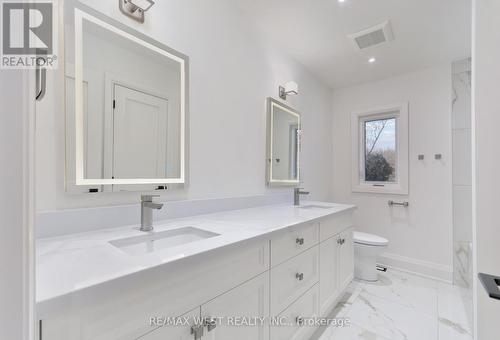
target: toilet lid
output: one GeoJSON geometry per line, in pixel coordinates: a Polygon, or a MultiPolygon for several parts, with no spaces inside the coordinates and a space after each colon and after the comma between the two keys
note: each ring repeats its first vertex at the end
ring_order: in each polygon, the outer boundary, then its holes
{"type": "Polygon", "coordinates": [[[369,245],[376,246],[385,246],[390,242],[386,239],[382,237],[376,235],[360,232],[354,232],[353,235],[354,243],[369,245]]]}

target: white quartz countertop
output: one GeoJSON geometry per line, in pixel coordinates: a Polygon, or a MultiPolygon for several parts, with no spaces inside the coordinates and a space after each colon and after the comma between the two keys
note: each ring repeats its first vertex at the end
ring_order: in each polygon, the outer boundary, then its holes
{"type": "Polygon", "coordinates": [[[194,227],[221,235],[143,255],[131,255],[109,243],[114,240],[145,235],[137,225],[98,230],[90,232],[41,239],[37,239],[36,262],[36,292],[37,308],[49,309],[56,308],[50,304],[61,304],[63,299],[71,299],[71,294],[101,284],[116,280],[127,275],[150,269],[157,266],[166,266],[211,251],[251,239],[270,236],[294,225],[354,209],[356,206],[321,202],[304,201],[300,208],[289,204],[278,204],[238,210],[233,210],[178,219],[166,220],[155,222],[154,232],[185,227],[194,227]],[[306,209],[302,207],[310,205],[330,206],[328,209],[311,207],[306,209]]]}

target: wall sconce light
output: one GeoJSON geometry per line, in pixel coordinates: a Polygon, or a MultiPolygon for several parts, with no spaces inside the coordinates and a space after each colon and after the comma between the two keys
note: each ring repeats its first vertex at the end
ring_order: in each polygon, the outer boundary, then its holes
{"type": "Polygon", "coordinates": [[[155,3],[153,0],[119,0],[119,7],[121,12],[127,16],[141,23],[144,23],[145,17],[144,13],[150,9],[155,3]]]}
{"type": "Polygon", "coordinates": [[[288,81],[284,86],[279,86],[279,97],[285,101],[288,95],[296,95],[299,93],[298,90],[298,84],[292,81],[288,81]]]}

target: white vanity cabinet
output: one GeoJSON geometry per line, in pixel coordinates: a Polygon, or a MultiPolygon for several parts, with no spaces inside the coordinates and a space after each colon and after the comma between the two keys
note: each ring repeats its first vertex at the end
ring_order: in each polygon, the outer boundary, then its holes
{"type": "Polygon", "coordinates": [[[143,340],[231,340],[269,340],[269,334],[267,324],[269,309],[269,273],[265,272],[257,277],[213,299],[191,313],[187,314],[191,322],[187,325],[161,327],[139,338],[143,340]],[[195,325],[195,321],[202,321],[202,324],[195,325]]]}
{"type": "Polygon", "coordinates": [[[293,227],[290,228],[271,240],[271,266],[273,267],[293,257],[318,244],[319,242],[319,222],[312,222],[293,227]]]}
{"type": "Polygon", "coordinates": [[[322,315],[326,314],[329,308],[334,302],[339,292],[339,272],[338,268],[339,258],[339,237],[332,237],[320,243],[320,302],[321,300],[320,311],[322,315]]]}
{"type": "MultiPolygon", "coordinates": [[[[194,258],[180,265],[164,269],[157,267],[151,270],[124,277],[117,282],[110,282],[95,287],[87,292],[76,293],[69,303],[61,308],[61,312],[47,316],[41,315],[41,340],[132,340],[144,336],[157,336],[150,332],[155,329],[149,323],[151,317],[165,317],[174,318],[194,310],[214,299],[240,287],[246,282],[263,274],[269,275],[269,240],[257,240],[247,242],[206,254],[202,257],[194,258]]],[[[158,333],[167,332],[166,339],[170,339],[168,332],[185,336],[186,331],[162,326],[158,333]]],[[[265,281],[268,290],[269,280],[261,279],[261,283],[265,281]]],[[[266,290],[266,303],[269,303],[269,295],[266,290]]],[[[240,295],[234,292],[233,298],[240,295]]],[[[226,299],[227,307],[231,306],[226,299]]]]}
{"type": "Polygon", "coordinates": [[[319,248],[316,246],[276,267],[272,268],[271,273],[271,315],[276,315],[285,309],[309,289],[319,281],[319,248]]]}
{"type": "Polygon", "coordinates": [[[276,317],[274,319],[274,323],[271,327],[271,340],[303,340],[308,339],[315,329],[307,324],[307,319],[313,318],[319,316],[319,285],[316,284],[304,294],[294,303],[276,317]],[[286,326],[282,325],[282,323],[290,323],[286,326]]]}
{"type": "Polygon", "coordinates": [[[306,320],[319,316],[326,317],[353,277],[354,265],[354,257],[352,239],[352,211],[342,214],[326,217],[317,222],[304,224],[291,230],[286,234],[271,240],[271,299],[270,307],[271,311],[271,317],[275,320],[284,320],[289,326],[271,326],[271,340],[307,340],[316,329],[305,324],[306,320]],[[307,234],[308,247],[301,248],[293,245],[304,237],[304,243],[307,234]]]}
{"type": "Polygon", "coordinates": [[[39,314],[41,327],[39,340],[164,340],[307,340],[316,329],[303,322],[319,316],[326,317],[353,276],[352,209],[336,213],[289,227],[269,235],[232,244],[220,249],[204,253],[169,266],[158,266],[150,270],[139,272],[97,285],[85,290],[73,292],[56,313],[43,308],[43,313],[39,314]],[[150,325],[151,318],[177,318],[188,316],[189,323],[178,325],[150,325]],[[280,320],[286,323],[279,326],[274,323],[280,320]]]}
{"type": "Polygon", "coordinates": [[[327,315],[332,306],[339,297],[340,294],[351,281],[353,277],[354,267],[354,256],[352,218],[351,213],[342,215],[330,217],[320,223],[321,235],[326,238],[319,244],[320,252],[320,315],[327,315]]]}
{"type": "Polygon", "coordinates": [[[213,326],[207,326],[204,331],[203,340],[269,340],[269,334],[267,321],[269,314],[269,273],[266,272],[234,289],[216,298],[201,306],[201,312],[203,319],[211,321],[213,326]]]}
{"type": "Polygon", "coordinates": [[[339,256],[338,260],[339,274],[339,285],[342,290],[351,282],[353,278],[354,266],[354,255],[353,232],[353,228],[350,228],[343,232],[339,236],[339,256]]]}

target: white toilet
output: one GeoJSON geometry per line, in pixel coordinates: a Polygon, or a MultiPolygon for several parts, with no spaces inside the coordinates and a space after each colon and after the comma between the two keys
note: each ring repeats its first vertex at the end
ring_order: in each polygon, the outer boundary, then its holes
{"type": "Polygon", "coordinates": [[[355,271],[354,276],[358,279],[368,281],[378,281],[377,261],[377,258],[384,250],[387,246],[389,242],[387,239],[376,235],[360,232],[354,232],[353,234],[355,258],[355,271]]]}

